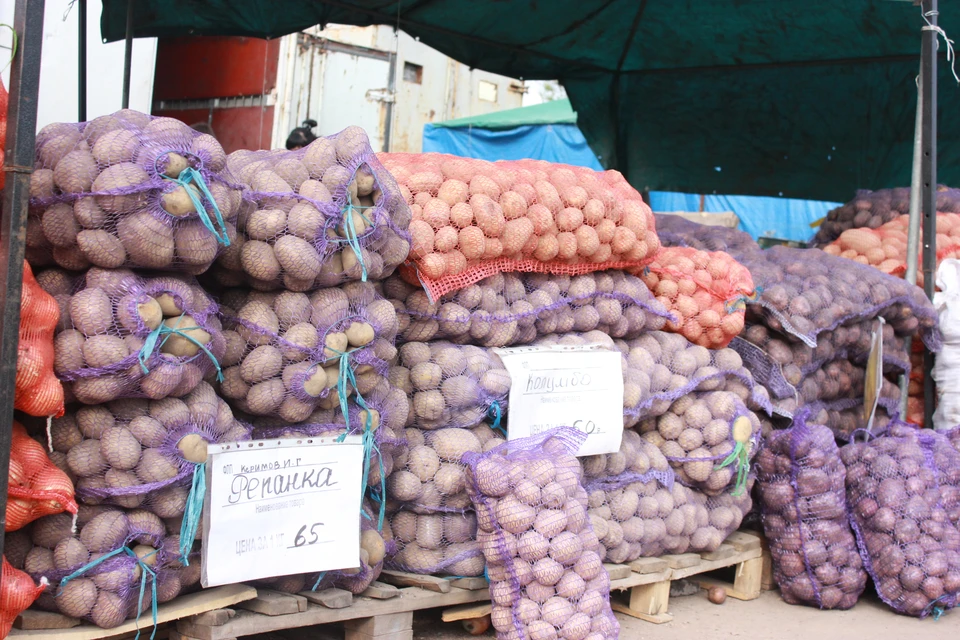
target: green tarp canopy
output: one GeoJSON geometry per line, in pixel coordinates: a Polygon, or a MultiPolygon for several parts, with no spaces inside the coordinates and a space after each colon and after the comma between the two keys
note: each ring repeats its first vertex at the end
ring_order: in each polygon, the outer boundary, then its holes
{"type": "Polygon", "coordinates": [[[488,129],[509,129],[521,126],[557,124],[577,124],[577,114],[572,108],[569,99],[561,99],[534,105],[441,122],[431,123],[434,127],[457,128],[470,127],[488,129]]]}
{"type": "MultiPolygon", "coordinates": [[[[638,189],[708,193],[771,195],[842,201],[850,199],[855,189],[909,185],[922,18],[920,8],[905,0],[320,0],[138,0],[132,4],[134,36],[230,35],[276,37],[318,24],[392,25],[469,66],[518,78],[559,80],[566,90],[584,135],[606,166],[619,168],[638,189]]],[[[941,39],[939,182],[960,185],[960,119],[951,108],[960,96],[946,63],[941,39]]],[[[128,0],[103,0],[102,35],[107,42],[124,39],[128,0]]],[[[949,35],[960,36],[960,6],[944,1],[940,23],[949,35]]]]}

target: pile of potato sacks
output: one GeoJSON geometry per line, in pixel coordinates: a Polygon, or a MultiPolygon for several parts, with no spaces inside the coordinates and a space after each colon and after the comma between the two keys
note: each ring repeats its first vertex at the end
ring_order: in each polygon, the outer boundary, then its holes
{"type": "Polygon", "coordinates": [[[162,602],[199,587],[200,534],[182,526],[194,476],[210,444],[250,439],[370,434],[368,486],[358,521],[362,566],[319,574],[271,577],[261,584],[289,592],[336,586],[359,594],[386,568],[425,574],[490,577],[496,584],[494,626],[500,636],[616,638],[604,562],[624,563],[650,555],[714,551],[753,509],[753,462],[762,449],[763,433],[789,425],[789,415],[807,406],[818,409],[809,420],[844,438],[859,426],[869,334],[882,315],[886,375],[909,369],[904,338],[915,335],[935,343],[935,317],[924,300],[883,274],[864,276],[852,262],[823,255],[765,253],[737,232],[657,218],[621,175],[537,162],[503,163],[464,162],[445,156],[374,155],[364,132],[355,126],[296,151],[224,151],[216,141],[173,120],[124,111],[86,123],[50,126],[40,131],[26,244],[37,282],[60,307],[52,366],[65,391],[65,415],[24,424],[74,485],[80,509],[76,528],[66,514],[49,515],[6,537],[10,565],[52,585],[36,605],[110,628],[141,614],[140,575],[156,575],[146,593],[162,602]],[[569,432],[528,444],[529,456],[505,449],[511,380],[497,347],[595,347],[619,354],[624,381],[623,436],[618,450],[579,459],[569,432]],[[511,472],[484,476],[482,466],[505,458],[511,472]],[[817,261],[835,260],[835,285],[817,261]]]}

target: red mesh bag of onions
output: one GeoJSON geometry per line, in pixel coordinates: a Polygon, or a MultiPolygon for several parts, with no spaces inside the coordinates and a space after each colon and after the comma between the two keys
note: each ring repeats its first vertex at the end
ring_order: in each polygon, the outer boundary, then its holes
{"type": "Polygon", "coordinates": [[[37,282],[28,263],[24,261],[15,390],[15,409],[34,416],[62,415],[64,410],[64,389],[54,373],[54,353],[53,340],[60,314],[58,305],[51,295],[44,291],[37,282]]]}
{"type": "Polygon", "coordinates": [[[0,638],[7,637],[17,616],[30,606],[44,590],[48,585],[48,581],[41,581],[39,585],[35,585],[32,579],[24,572],[13,567],[4,556],[2,560],[2,581],[0,581],[0,638]]]}
{"type": "Polygon", "coordinates": [[[784,600],[791,604],[804,604],[825,609],[848,609],[855,605],[865,586],[866,576],[846,510],[845,481],[846,472],[832,433],[826,426],[808,424],[806,414],[796,417],[792,428],[773,432],[766,441],[757,459],[757,475],[765,535],[769,543],[774,567],[774,575],[784,600]]]}
{"type": "Polygon", "coordinates": [[[672,311],[677,319],[666,324],[667,329],[681,334],[693,343],[710,348],[726,347],[732,339],[742,331],[744,324],[745,301],[755,298],[756,294],[751,273],[730,255],[721,251],[707,252],[692,248],[664,248],[656,255],[651,263],[642,269],[634,270],[664,306],[672,311]]]}
{"type": "Polygon", "coordinates": [[[500,639],[587,638],[591,640],[619,637],[619,625],[611,610],[609,600],[610,581],[601,559],[602,549],[587,515],[587,495],[580,483],[581,467],[575,455],[586,435],[570,428],[558,428],[539,435],[508,442],[482,454],[468,453],[463,457],[468,469],[468,490],[476,510],[479,529],[478,540],[487,563],[492,607],[492,623],[500,639]]]}
{"type": "Polygon", "coordinates": [[[6,531],[14,531],[41,517],[66,511],[76,515],[78,507],[74,497],[74,487],[69,477],[53,463],[39,443],[31,438],[21,424],[15,421],[13,425],[8,476],[8,490],[6,512],[6,531]]]}
{"type": "Polygon", "coordinates": [[[877,437],[867,434],[867,441],[856,441],[841,448],[841,457],[846,467],[847,503],[852,515],[851,520],[865,567],[872,578],[882,600],[898,613],[919,617],[934,615],[955,606],[960,587],[960,532],[950,521],[943,502],[933,455],[913,427],[895,421],[884,435],[877,437]]]}
{"type": "Polygon", "coordinates": [[[418,278],[433,300],[497,273],[519,271],[574,275],[646,264],[660,247],[651,210],[618,171],[598,172],[585,168],[531,160],[489,162],[440,154],[406,154],[384,153],[377,156],[395,177],[412,211],[410,259],[415,266],[414,283],[418,278]]]}

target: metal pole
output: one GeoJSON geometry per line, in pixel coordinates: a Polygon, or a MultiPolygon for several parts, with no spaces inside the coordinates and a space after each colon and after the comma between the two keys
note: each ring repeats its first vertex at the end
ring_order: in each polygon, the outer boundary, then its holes
{"type": "Polygon", "coordinates": [[[83,122],[87,120],[87,65],[86,61],[87,55],[87,5],[86,0],[78,0],[78,20],[79,24],[78,31],[78,121],[83,122]]]}
{"type": "Polygon", "coordinates": [[[132,58],[133,34],[133,16],[134,0],[128,0],[127,9],[125,39],[125,50],[122,97],[122,108],[125,109],[129,108],[130,96],[131,72],[132,58]]]}
{"type": "MultiPolygon", "coordinates": [[[[925,293],[932,299],[935,287],[936,255],[936,216],[937,194],[936,190],[937,170],[936,164],[937,112],[937,42],[938,0],[924,0],[922,4],[924,15],[930,24],[922,27],[921,69],[922,123],[922,195],[921,200],[923,212],[923,269],[925,293]]],[[[933,375],[934,355],[927,349],[924,353],[924,417],[926,426],[932,427],[935,402],[935,393],[933,375]]]]}
{"type": "MultiPolygon", "coordinates": [[[[909,219],[905,281],[916,285],[917,279],[920,237],[921,206],[922,128],[922,109],[923,99],[918,85],[918,100],[916,112],[913,160],[909,208],[909,219]]],[[[909,375],[903,375],[900,380],[901,398],[900,411],[901,419],[906,419],[908,406],[909,388],[909,375]]],[[[912,337],[908,337],[905,343],[908,357],[912,354],[912,337]]],[[[922,68],[920,74],[922,76],[922,68]]]]}
{"type": "MultiPolygon", "coordinates": [[[[0,405],[0,522],[5,530],[5,520],[11,440],[19,331],[21,292],[30,183],[35,157],[35,139],[44,13],[44,0],[17,0],[13,24],[18,37],[18,47],[11,65],[5,156],[3,170],[6,174],[0,218],[0,264],[5,268],[0,283],[0,299],[4,308],[0,318],[0,395],[8,399],[0,405]]],[[[0,555],[3,551],[3,541],[0,535],[0,555]]]]}

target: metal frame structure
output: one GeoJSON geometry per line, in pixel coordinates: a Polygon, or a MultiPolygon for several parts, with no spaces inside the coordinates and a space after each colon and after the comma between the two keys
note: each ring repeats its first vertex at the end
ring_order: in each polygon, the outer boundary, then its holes
{"type": "MultiPolygon", "coordinates": [[[[937,192],[937,81],[938,65],[937,54],[939,30],[938,26],[938,0],[922,0],[923,15],[928,24],[922,27],[920,93],[918,108],[921,112],[921,194],[923,238],[923,269],[925,294],[932,299],[935,288],[935,274],[937,266],[936,242],[937,192]]],[[[933,376],[934,354],[927,348],[924,353],[924,413],[925,425],[932,428],[935,402],[935,392],[933,376]]]]}
{"type": "MultiPolygon", "coordinates": [[[[35,160],[35,144],[45,0],[16,0],[14,24],[18,45],[12,61],[7,119],[7,132],[3,170],[6,175],[0,214],[0,268],[4,269],[0,281],[0,296],[3,306],[0,322],[0,395],[7,399],[0,410],[0,521],[5,525],[9,462],[14,408],[13,404],[18,350],[21,294],[30,182],[35,160]]],[[[0,555],[3,551],[3,539],[0,535],[0,555]]]]}

